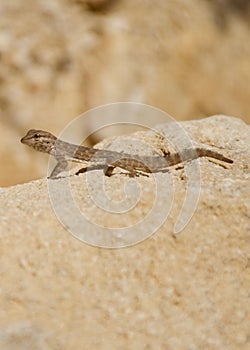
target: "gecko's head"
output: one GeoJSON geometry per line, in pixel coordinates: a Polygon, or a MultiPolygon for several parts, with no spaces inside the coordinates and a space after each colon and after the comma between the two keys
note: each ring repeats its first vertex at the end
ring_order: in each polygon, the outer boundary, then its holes
{"type": "Polygon", "coordinates": [[[30,129],[27,133],[21,140],[22,143],[27,145],[41,152],[43,152],[47,153],[51,151],[57,139],[56,138],[53,134],[40,130],[30,129]]]}

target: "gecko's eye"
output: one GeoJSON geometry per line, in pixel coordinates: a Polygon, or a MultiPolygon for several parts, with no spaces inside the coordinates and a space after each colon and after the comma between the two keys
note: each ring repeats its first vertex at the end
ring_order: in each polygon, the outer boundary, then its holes
{"type": "Polygon", "coordinates": [[[34,134],[34,138],[37,139],[39,138],[39,134],[35,133],[37,134],[34,134]]]}

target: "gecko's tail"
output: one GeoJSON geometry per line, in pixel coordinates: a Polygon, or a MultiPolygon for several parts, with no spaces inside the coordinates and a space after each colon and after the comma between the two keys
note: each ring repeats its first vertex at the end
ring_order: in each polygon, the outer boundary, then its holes
{"type": "Polygon", "coordinates": [[[171,153],[165,153],[164,158],[164,159],[168,166],[170,166],[178,164],[186,161],[190,161],[196,159],[200,157],[208,157],[212,158],[228,163],[233,163],[233,160],[230,159],[215,151],[209,149],[201,148],[197,147],[199,148],[188,148],[181,151],[180,153],[178,152],[170,154],[171,153]]]}
{"type": "Polygon", "coordinates": [[[197,148],[196,150],[198,157],[208,157],[212,158],[228,163],[232,164],[233,162],[233,160],[229,158],[228,158],[221,154],[215,151],[207,149],[201,148],[197,148]]]}

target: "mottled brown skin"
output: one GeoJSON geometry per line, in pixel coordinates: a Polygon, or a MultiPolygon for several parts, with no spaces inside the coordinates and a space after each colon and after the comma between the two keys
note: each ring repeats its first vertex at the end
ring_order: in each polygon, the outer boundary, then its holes
{"type": "Polygon", "coordinates": [[[58,163],[52,172],[49,178],[56,178],[58,174],[67,169],[68,165],[70,161],[88,163],[88,166],[85,167],[77,172],[77,174],[91,170],[98,169],[103,169],[106,176],[111,176],[115,168],[119,167],[127,171],[131,177],[157,172],[164,172],[170,167],[186,161],[190,161],[202,157],[209,157],[228,163],[234,163],[231,159],[225,157],[219,153],[211,150],[197,147],[186,149],[179,153],[167,153],[163,156],[145,156],[133,155],[112,151],[99,149],[71,144],[58,139],[52,134],[46,131],[31,129],[21,140],[21,142],[41,152],[47,153],[55,157],[58,163]]]}

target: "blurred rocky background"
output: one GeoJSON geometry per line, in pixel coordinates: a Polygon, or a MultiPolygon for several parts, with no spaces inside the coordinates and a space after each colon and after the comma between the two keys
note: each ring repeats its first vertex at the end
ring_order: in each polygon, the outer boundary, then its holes
{"type": "Polygon", "coordinates": [[[152,105],[165,111],[178,120],[201,118],[218,113],[239,117],[248,122],[250,121],[250,0],[154,0],[0,0],[0,138],[1,142],[0,157],[1,161],[0,186],[5,186],[30,180],[46,174],[47,155],[37,154],[19,143],[20,138],[31,128],[42,128],[57,134],[75,117],[91,108],[104,104],[121,101],[134,101],[152,105]]]}

